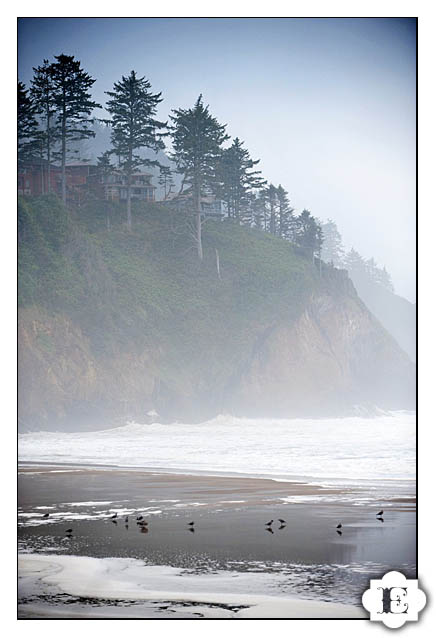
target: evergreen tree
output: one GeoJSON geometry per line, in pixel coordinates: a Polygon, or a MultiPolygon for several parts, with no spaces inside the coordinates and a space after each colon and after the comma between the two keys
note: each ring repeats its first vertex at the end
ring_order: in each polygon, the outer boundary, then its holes
{"type": "Polygon", "coordinates": [[[292,227],[293,215],[294,209],[290,205],[287,192],[280,183],[276,190],[277,203],[278,209],[278,236],[285,238],[290,238],[292,227]]]}
{"type": "Polygon", "coordinates": [[[336,267],[342,267],[344,259],[344,249],[341,236],[338,230],[336,223],[328,218],[326,223],[322,224],[322,230],[324,239],[322,251],[322,257],[325,262],[332,263],[336,267]]]}
{"type": "Polygon", "coordinates": [[[386,269],[385,265],[382,269],[377,269],[377,283],[378,283],[385,288],[394,294],[395,290],[392,281],[391,276],[386,269]]]}
{"type": "Polygon", "coordinates": [[[160,170],[158,182],[161,187],[162,187],[165,201],[171,193],[174,186],[174,182],[171,169],[167,166],[160,166],[160,170]]]}
{"type": "Polygon", "coordinates": [[[216,192],[218,185],[218,164],[221,157],[221,146],[229,137],[225,132],[226,125],[220,125],[216,119],[210,114],[208,106],[204,106],[201,94],[192,108],[173,110],[174,115],[170,117],[172,123],[171,130],[173,149],[171,156],[176,165],[178,171],[183,177],[181,192],[187,184],[189,192],[193,199],[195,215],[195,229],[193,234],[199,259],[203,260],[202,235],[202,219],[201,200],[202,196],[216,192]]]}
{"type": "Polygon", "coordinates": [[[367,270],[366,263],[363,257],[352,247],[350,251],[346,254],[344,262],[345,267],[349,273],[351,278],[355,278],[365,279],[367,270]]]}
{"type": "Polygon", "coordinates": [[[18,127],[17,131],[18,145],[18,161],[24,161],[31,158],[35,153],[38,147],[37,140],[37,134],[38,124],[35,116],[36,108],[25,86],[22,82],[18,82],[17,105],[18,127]]]}
{"type": "Polygon", "coordinates": [[[53,96],[53,101],[56,111],[57,123],[59,127],[59,138],[61,147],[59,153],[61,161],[62,179],[62,202],[66,203],[66,173],[65,169],[69,143],[95,136],[95,132],[90,127],[93,120],[89,117],[93,109],[101,106],[92,100],[89,91],[95,80],[80,67],[80,61],[74,59],[74,56],[61,55],[55,57],[56,62],[50,65],[50,80],[52,84],[53,96]]]}
{"type": "Polygon", "coordinates": [[[311,214],[309,210],[304,209],[300,215],[296,218],[296,230],[295,237],[297,245],[301,248],[306,255],[313,258],[315,254],[319,258],[322,245],[322,230],[320,225],[317,221],[311,214]]]}
{"type": "Polygon", "coordinates": [[[112,153],[118,157],[120,169],[126,178],[127,202],[127,225],[130,231],[132,226],[131,207],[131,192],[132,176],[141,166],[161,166],[157,160],[144,159],[139,154],[140,149],[149,148],[156,152],[165,148],[162,138],[165,134],[161,132],[167,124],[155,119],[158,104],[162,102],[161,93],[154,94],[150,91],[151,83],[143,77],[139,79],[133,69],[128,77],[122,76],[121,81],[115,83],[112,91],[107,91],[106,94],[111,98],[107,103],[107,109],[111,116],[111,120],[106,121],[112,126],[111,140],[112,146],[112,153]]]}
{"type": "Polygon", "coordinates": [[[252,222],[254,227],[259,230],[266,230],[266,188],[261,188],[257,193],[252,203],[252,222]]]}
{"type": "Polygon", "coordinates": [[[267,215],[269,222],[269,232],[274,235],[278,234],[277,214],[278,206],[277,189],[271,182],[267,189],[266,195],[267,207],[267,215]]]}
{"type": "MultiPolygon", "coordinates": [[[[59,136],[59,131],[55,124],[54,117],[56,113],[54,87],[52,73],[52,66],[46,58],[41,66],[33,68],[34,76],[31,82],[31,94],[36,106],[38,114],[42,122],[42,129],[40,132],[39,137],[41,148],[41,158],[46,159],[47,175],[47,191],[50,192],[51,188],[51,181],[50,174],[53,149],[59,136]]],[[[44,177],[42,181],[44,186],[44,177]]]]}
{"type": "Polygon", "coordinates": [[[254,190],[261,188],[266,182],[259,177],[260,171],[250,170],[260,162],[260,160],[251,160],[248,150],[243,148],[243,144],[237,136],[230,147],[223,150],[219,164],[219,174],[220,184],[217,193],[220,198],[226,203],[228,216],[235,218],[238,222],[242,221],[242,217],[247,215],[250,199],[249,195],[254,190]]]}

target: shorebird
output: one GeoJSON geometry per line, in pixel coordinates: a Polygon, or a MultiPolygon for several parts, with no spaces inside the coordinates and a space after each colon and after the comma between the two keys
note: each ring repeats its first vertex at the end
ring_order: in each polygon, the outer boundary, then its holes
{"type": "Polygon", "coordinates": [[[379,511],[381,512],[378,512],[376,516],[379,517],[383,515],[383,510],[379,511]]]}
{"type": "Polygon", "coordinates": [[[141,515],[137,517],[136,520],[139,521],[143,520],[143,516],[141,515]]]}
{"type": "Polygon", "coordinates": [[[282,525],[286,523],[286,521],[282,519],[279,518],[278,520],[282,525]]]}
{"type": "Polygon", "coordinates": [[[49,513],[45,513],[42,517],[42,518],[46,518],[45,519],[49,517],[49,513]]]}
{"type": "Polygon", "coordinates": [[[193,527],[195,523],[194,522],[194,521],[190,522],[187,524],[192,527],[192,525],[193,527]]]}
{"type": "Polygon", "coordinates": [[[124,520],[126,524],[128,522],[129,518],[129,516],[127,515],[124,520]]]}
{"type": "Polygon", "coordinates": [[[268,522],[264,524],[268,527],[271,526],[274,521],[272,520],[274,519],[271,520],[268,522]]]}
{"type": "Polygon", "coordinates": [[[336,528],[337,529],[338,529],[342,528],[342,524],[341,523],[337,525],[336,528]]]}
{"type": "Polygon", "coordinates": [[[66,534],[71,534],[73,530],[74,529],[70,528],[66,530],[65,531],[66,534]]]}
{"type": "Polygon", "coordinates": [[[118,515],[116,512],[115,514],[113,514],[110,518],[112,519],[116,519],[118,515]]]}

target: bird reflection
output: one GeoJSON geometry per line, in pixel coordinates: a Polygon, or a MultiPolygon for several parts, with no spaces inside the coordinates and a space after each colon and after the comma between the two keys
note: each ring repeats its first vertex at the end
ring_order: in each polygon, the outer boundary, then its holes
{"type": "Polygon", "coordinates": [[[281,530],[285,528],[286,526],[286,524],[281,524],[279,528],[277,529],[281,530]]]}
{"type": "Polygon", "coordinates": [[[342,535],[342,531],[338,530],[336,530],[337,534],[341,536],[342,535]]]}
{"type": "Polygon", "coordinates": [[[384,521],[385,520],[381,517],[377,517],[377,520],[383,523],[384,521]]]}
{"type": "Polygon", "coordinates": [[[140,532],[144,534],[147,534],[149,530],[148,529],[146,526],[141,526],[140,528],[140,532]]]}
{"type": "Polygon", "coordinates": [[[266,531],[271,532],[269,533],[274,534],[274,531],[270,528],[272,527],[266,527],[266,531]]]}
{"type": "Polygon", "coordinates": [[[195,529],[193,527],[189,527],[188,529],[191,533],[195,533],[195,529]]]}
{"type": "Polygon", "coordinates": [[[119,523],[117,521],[113,519],[112,522],[112,523],[116,525],[119,523]]]}
{"type": "Polygon", "coordinates": [[[125,524],[125,528],[126,530],[129,529],[129,525],[127,524],[125,524]]]}

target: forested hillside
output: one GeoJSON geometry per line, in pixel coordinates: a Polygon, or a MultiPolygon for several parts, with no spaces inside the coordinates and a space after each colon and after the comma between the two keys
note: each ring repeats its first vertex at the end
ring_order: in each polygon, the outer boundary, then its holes
{"type": "Polygon", "coordinates": [[[19,200],[19,243],[20,425],[24,430],[39,427],[100,426],[132,419],[141,420],[153,408],[167,420],[201,420],[221,412],[275,416],[340,414],[352,411],[355,403],[390,408],[412,406],[413,365],[361,302],[345,272],[324,265],[320,266],[289,242],[258,230],[243,227],[231,220],[220,222],[208,220],[203,229],[204,262],[198,261],[187,224],[172,210],[159,204],[132,203],[133,228],[130,233],[124,226],[125,212],[122,205],[94,200],[79,208],[67,210],[54,195],[19,200]]]}

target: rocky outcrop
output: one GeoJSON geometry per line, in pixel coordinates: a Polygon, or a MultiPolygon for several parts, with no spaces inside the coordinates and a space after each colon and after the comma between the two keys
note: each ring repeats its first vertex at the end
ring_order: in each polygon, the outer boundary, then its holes
{"type": "MultiPolygon", "coordinates": [[[[220,383],[212,383],[207,374],[207,356],[204,369],[184,369],[182,360],[166,377],[161,373],[169,354],[158,340],[146,350],[128,349],[110,357],[93,352],[80,327],[64,314],[50,314],[38,307],[20,309],[19,330],[19,412],[21,429],[105,427],[131,419],[142,421],[149,410],[154,409],[167,420],[201,420],[221,412],[250,416],[322,416],[347,414],[357,405],[371,405],[386,409],[413,408],[414,367],[407,356],[358,298],[349,280],[344,278],[340,287],[336,278],[335,285],[325,285],[323,291],[314,292],[298,317],[291,320],[283,318],[259,325],[253,336],[250,352],[227,377],[222,375],[220,383]]],[[[215,367],[226,369],[226,361],[214,361],[215,367]]]]}
{"type": "Polygon", "coordinates": [[[340,295],[322,294],[312,298],[300,317],[292,324],[279,323],[272,328],[242,372],[232,398],[233,410],[248,415],[267,415],[282,416],[344,414],[359,405],[372,405],[387,409],[414,408],[414,366],[393,339],[365,307],[355,294],[340,295]]]}

